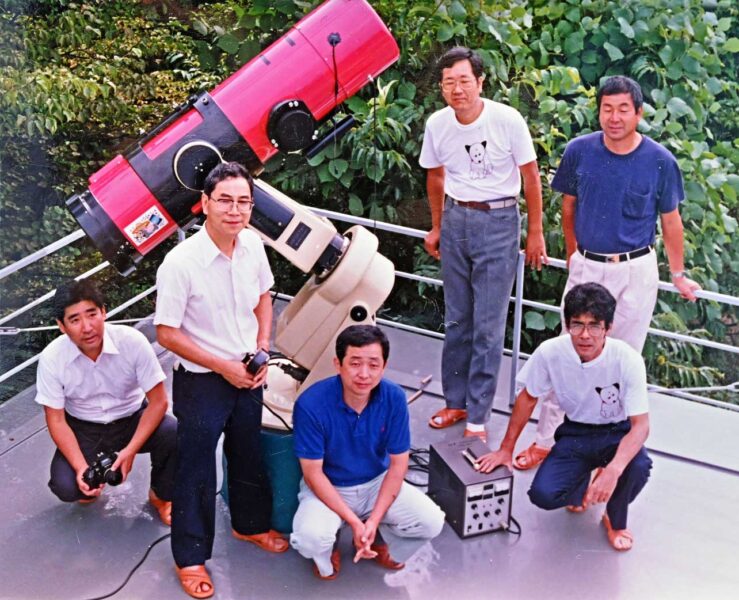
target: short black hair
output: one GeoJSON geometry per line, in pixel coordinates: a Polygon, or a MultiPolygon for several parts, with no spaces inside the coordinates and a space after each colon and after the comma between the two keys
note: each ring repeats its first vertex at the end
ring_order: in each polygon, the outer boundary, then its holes
{"type": "Polygon", "coordinates": [[[253,178],[249,172],[244,166],[237,162],[221,162],[209,172],[204,182],[203,192],[206,196],[210,197],[216,185],[222,181],[233,178],[242,178],[246,180],[250,187],[250,191],[253,196],[254,187],[253,178]]]}
{"type": "Polygon", "coordinates": [[[95,283],[95,282],[89,279],[83,279],[79,281],[71,281],[63,284],[58,287],[53,298],[54,316],[58,321],[63,322],[66,308],[83,301],[89,301],[102,310],[105,305],[104,296],[95,283]]]}
{"type": "Polygon", "coordinates": [[[458,62],[465,60],[469,60],[475,77],[479,79],[484,73],[484,66],[480,55],[475,51],[463,46],[458,46],[452,48],[444,53],[437,63],[438,79],[441,82],[443,75],[443,70],[451,67],[458,62]]]}
{"type": "Polygon", "coordinates": [[[598,110],[600,110],[601,102],[603,96],[607,96],[625,93],[628,93],[631,97],[636,112],[643,106],[643,94],[640,85],[635,81],[627,76],[611,76],[602,83],[597,93],[597,104],[598,110]]]}
{"type": "Polygon", "coordinates": [[[336,355],[340,363],[342,363],[349,346],[356,347],[364,347],[376,343],[380,343],[382,350],[383,359],[386,364],[389,354],[389,340],[382,330],[376,326],[364,324],[366,325],[352,325],[344,329],[338,336],[336,340],[336,355]]]}
{"type": "Polygon", "coordinates": [[[598,321],[603,321],[607,329],[612,325],[616,307],[616,301],[612,294],[603,286],[594,282],[589,282],[574,286],[565,296],[564,303],[564,314],[565,322],[568,328],[572,318],[589,313],[598,321]]]}

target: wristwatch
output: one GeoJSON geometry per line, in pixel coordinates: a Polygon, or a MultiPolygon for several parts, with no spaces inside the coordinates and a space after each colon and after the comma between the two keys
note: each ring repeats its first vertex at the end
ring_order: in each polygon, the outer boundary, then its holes
{"type": "Polygon", "coordinates": [[[686,272],[684,271],[678,271],[676,272],[671,272],[671,277],[673,280],[678,279],[685,278],[686,276],[686,272]]]}

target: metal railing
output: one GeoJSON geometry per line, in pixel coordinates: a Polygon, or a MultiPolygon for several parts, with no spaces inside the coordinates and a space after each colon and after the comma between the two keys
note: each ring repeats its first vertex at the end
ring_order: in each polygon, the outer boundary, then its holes
{"type": "MultiPolygon", "coordinates": [[[[513,342],[510,352],[513,363],[509,385],[509,399],[514,397],[519,358],[525,356],[520,350],[520,345],[524,306],[539,310],[561,313],[560,305],[552,305],[523,298],[523,284],[525,272],[524,255],[519,252],[514,293],[509,299],[514,305],[513,342]]],[[[422,230],[344,214],[320,208],[306,207],[314,213],[335,221],[361,225],[372,229],[405,236],[423,239],[427,233],[422,230]]],[[[0,270],[0,280],[84,237],[82,230],[78,230],[0,270]]],[[[719,342],[649,327],[648,334],[698,345],[739,355],[739,347],[719,342]]],[[[692,400],[739,412],[739,406],[703,397],[689,391],[681,392],[677,390],[651,386],[655,390],[692,400]]],[[[698,298],[739,307],[739,298],[714,292],[700,290],[695,294],[698,298]]],[[[1,318],[2,325],[53,297],[55,289],[1,318]]],[[[378,319],[379,323],[409,331],[443,339],[443,334],[394,321],[378,319]]],[[[443,287],[443,282],[438,279],[395,270],[396,277],[443,287]]],[[[114,316],[153,292],[157,288],[152,287],[109,312],[108,317],[114,316]]],[[[39,360],[37,355],[0,375],[0,383],[39,360]]],[[[84,279],[107,267],[109,263],[105,261],[75,279],[84,279]]],[[[566,261],[550,257],[548,267],[566,269],[566,261]]],[[[679,293],[676,287],[670,283],[660,281],[658,289],[674,293],[679,293]]],[[[719,389],[736,389],[736,383],[719,389]]],[[[177,230],[180,240],[184,239],[184,232],[177,230]]]]}

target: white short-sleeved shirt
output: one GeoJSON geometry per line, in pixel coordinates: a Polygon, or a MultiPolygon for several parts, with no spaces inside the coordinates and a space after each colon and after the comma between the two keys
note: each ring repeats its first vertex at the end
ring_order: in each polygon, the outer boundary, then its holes
{"type": "Polygon", "coordinates": [[[603,352],[593,360],[583,363],[576,352],[568,333],[541,343],[518,374],[517,382],[526,388],[530,395],[538,398],[551,391],[555,393],[560,406],[571,421],[590,424],[604,424],[622,421],[631,416],[648,413],[648,398],[645,366],[641,355],[623,341],[607,337],[603,352]]]}
{"type": "Polygon", "coordinates": [[[149,342],[141,332],[130,327],[105,323],[104,329],[103,349],[95,362],[85,356],[67,335],[62,335],[51,342],[41,353],[37,373],[36,402],[55,409],[63,409],[74,417],[90,422],[107,423],[131,415],[141,407],[145,394],[166,378],[149,342]]]}
{"type": "MultiPolygon", "coordinates": [[[[203,349],[221,358],[229,360],[242,360],[246,352],[255,352],[259,325],[254,312],[260,297],[273,286],[274,281],[263,245],[257,234],[250,230],[243,230],[237,238],[232,258],[228,258],[217,248],[204,227],[168,253],[157,272],[157,299],[154,323],[180,329],[203,349]]],[[[180,357],[183,366],[191,372],[209,372],[205,367],[180,357]]]]}
{"type": "Polygon", "coordinates": [[[459,123],[452,108],[448,107],[434,113],[427,120],[419,162],[421,167],[428,169],[443,166],[445,170],[445,193],[458,200],[469,201],[486,201],[519,195],[521,187],[519,167],[536,159],[534,147],[528,128],[521,114],[512,107],[483,98],[484,107],[479,117],[472,123],[464,125],[459,123]]]}

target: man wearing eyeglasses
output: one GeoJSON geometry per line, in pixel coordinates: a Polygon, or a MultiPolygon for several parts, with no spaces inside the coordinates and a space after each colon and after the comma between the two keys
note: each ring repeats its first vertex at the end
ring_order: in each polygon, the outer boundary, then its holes
{"type": "Polygon", "coordinates": [[[273,308],[269,292],[274,282],[262,242],[254,232],[246,229],[253,205],[253,180],[244,166],[234,162],[217,165],[207,176],[201,200],[206,219],[203,228],[168,253],[157,273],[157,302],[155,320],[159,343],[179,356],[173,379],[173,411],[178,420],[178,455],[172,513],[172,549],[181,585],[190,596],[201,598],[212,596],[215,589],[204,564],[211,556],[214,534],[216,481],[215,449],[221,434],[225,434],[223,449],[228,461],[228,480],[233,537],[256,544],[268,552],[285,552],[289,543],[270,527],[272,500],[268,478],[260,457],[261,397],[266,368],[251,376],[242,361],[246,354],[269,348],[273,308]]]}
{"type": "Polygon", "coordinates": [[[440,259],[445,298],[445,339],[442,360],[442,382],[446,406],[430,418],[429,425],[434,428],[444,428],[466,418],[465,436],[476,436],[486,441],[485,426],[492,406],[502,353],[508,305],[516,270],[519,247],[520,218],[518,205],[522,179],[528,214],[526,249],[526,263],[538,269],[547,261],[542,224],[541,185],[533,142],[523,117],[512,107],[481,97],[484,76],[482,60],[477,53],[461,46],[445,52],[438,64],[441,93],[448,106],[430,116],[427,122],[419,163],[427,170],[427,190],[433,226],[424,239],[424,247],[433,258],[440,259]]]}
{"type": "Polygon", "coordinates": [[[498,450],[480,457],[477,466],[481,472],[490,472],[499,465],[512,466],[512,452],[540,397],[553,393],[565,413],[564,423],[555,432],[555,443],[536,474],[528,493],[532,503],[546,510],[566,507],[572,512],[583,512],[592,504],[607,503],[602,519],[610,545],[617,551],[630,550],[635,539],[627,527],[628,507],[646,484],[652,464],[644,447],[649,431],[648,405],[645,366],[640,354],[625,342],[609,337],[617,302],[607,289],[599,284],[591,282],[574,286],[564,297],[564,318],[568,334],[547,340],[538,347],[518,374],[517,381],[523,388],[517,397],[507,430],[498,450]],[[595,477],[591,483],[591,472],[595,470],[595,477]]]}

